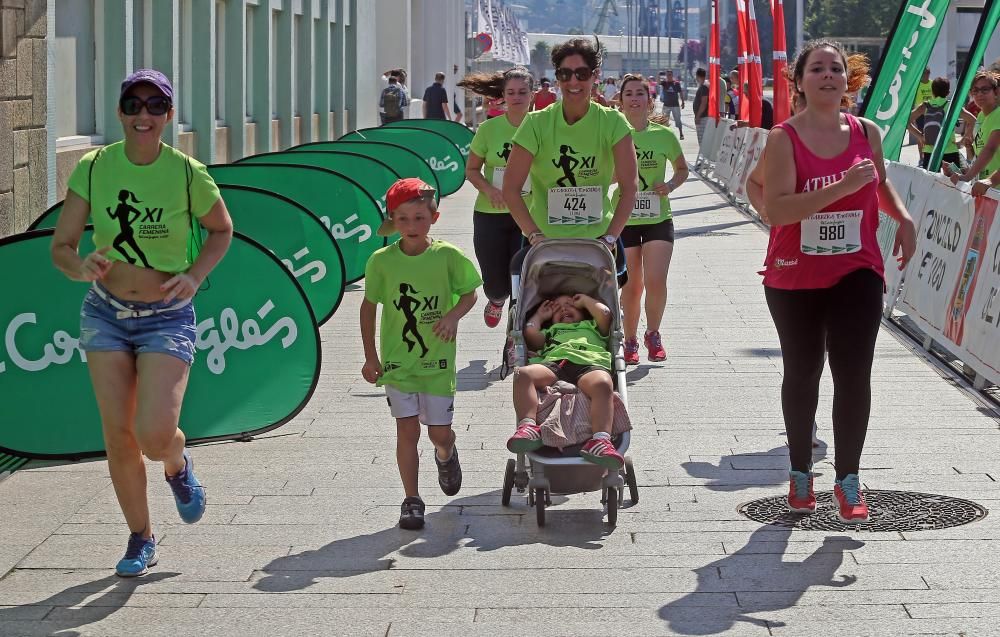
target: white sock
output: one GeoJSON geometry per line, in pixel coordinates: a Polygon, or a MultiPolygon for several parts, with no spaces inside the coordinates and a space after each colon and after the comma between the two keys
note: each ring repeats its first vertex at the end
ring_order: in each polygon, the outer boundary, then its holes
{"type": "Polygon", "coordinates": [[[602,439],[610,441],[611,437],[610,433],[606,432],[595,432],[592,437],[594,439],[602,439]]]}
{"type": "Polygon", "coordinates": [[[535,419],[526,417],[521,419],[518,423],[518,428],[524,425],[528,425],[537,426],[537,423],[535,419]]]}

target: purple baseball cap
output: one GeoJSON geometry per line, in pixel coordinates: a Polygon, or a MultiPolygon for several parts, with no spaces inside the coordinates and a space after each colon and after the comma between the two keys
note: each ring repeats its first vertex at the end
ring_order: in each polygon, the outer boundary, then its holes
{"type": "Polygon", "coordinates": [[[138,69],[132,73],[122,82],[120,96],[124,96],[130,89],[136,85],[145,83],[151,85],[157,89],[168,99],[173,103],[173,88],[169,79],[162,73],[154,69],[138,69]]]}

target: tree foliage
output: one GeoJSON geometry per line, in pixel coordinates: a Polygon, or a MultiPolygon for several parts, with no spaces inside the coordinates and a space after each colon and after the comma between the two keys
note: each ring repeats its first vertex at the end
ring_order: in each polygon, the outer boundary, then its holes
{"type": "Polygon", "coordinates": [[[887,37],[901,5],[901,0],[806,0],[804,15],[804,29],[809,38],[828,37],[887,37]]]}

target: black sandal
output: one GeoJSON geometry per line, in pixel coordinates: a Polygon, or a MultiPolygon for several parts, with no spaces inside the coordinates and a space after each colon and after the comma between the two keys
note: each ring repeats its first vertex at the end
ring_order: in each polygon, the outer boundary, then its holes
{"type": "Polygon", "coordinates": [[[412,496],[404,499],[401,505],[401,512],[399,520],[399,528],[407,530],[418,530],[424,528],[424,517],[425,507],[424,502],[418,497],[412,496]]]}

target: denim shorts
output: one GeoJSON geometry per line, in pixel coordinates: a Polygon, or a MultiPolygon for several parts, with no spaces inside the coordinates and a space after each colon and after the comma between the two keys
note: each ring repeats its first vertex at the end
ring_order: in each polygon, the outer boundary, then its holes
{"type": "MultiPolygon", "coordinates": [[[[193,302],[181,307],[136,318],[118,318],[119,309],[103,298],[92,288],[85,297],[81,309],[80,346],[85,352],[125,351],[138,355],[146,353],[160,353],[172,356],[192,365],[194,360],[196,331],[196,320],[193,302]]],[[[102,288],[103,293],[120,305],[138,312],[160,310],[177,305],[177,301],[147,303],[118,299],[102,288]]]]}

